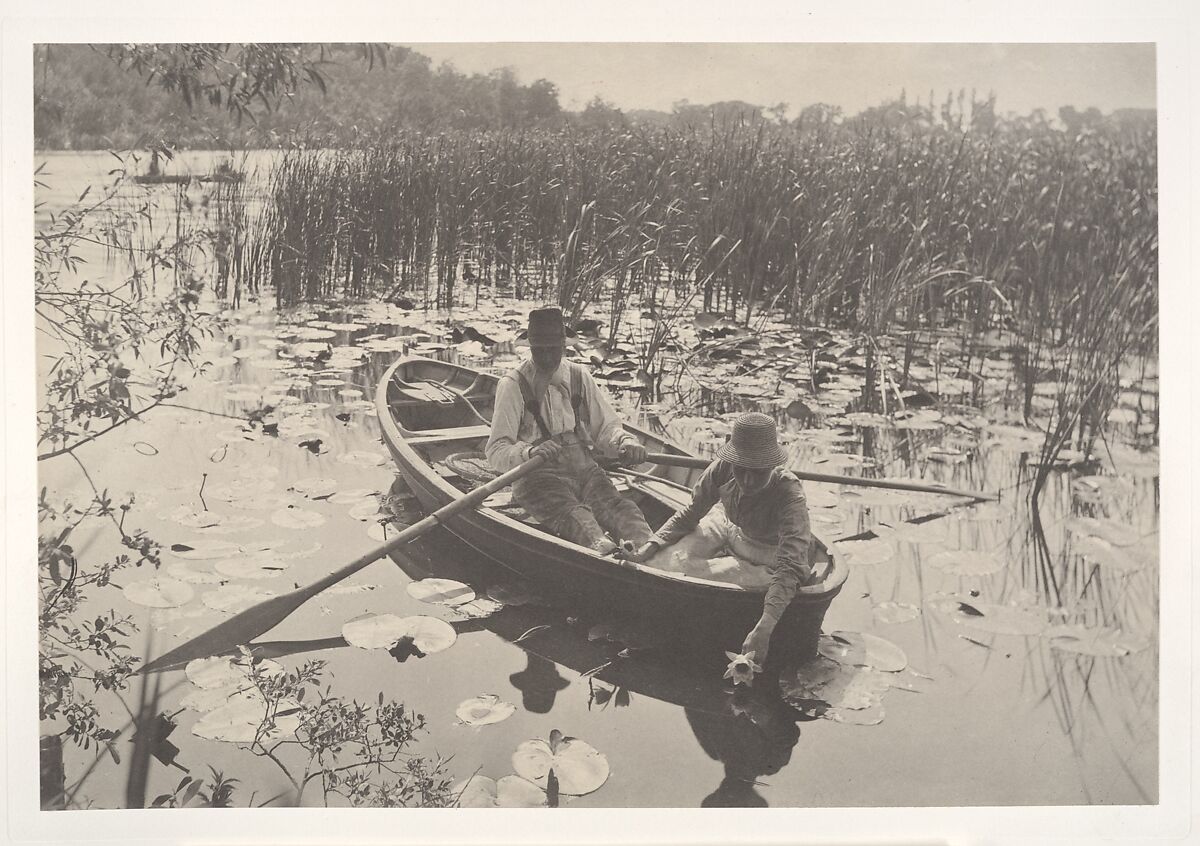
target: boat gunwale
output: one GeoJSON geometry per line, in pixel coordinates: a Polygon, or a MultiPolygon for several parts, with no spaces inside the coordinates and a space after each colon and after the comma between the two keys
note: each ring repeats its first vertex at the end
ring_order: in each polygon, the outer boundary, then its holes
{"type": "MultiPolygon", "coordinates": [[[[512,544],[515,536],[535,544],[545,544],[557,549],[559,557],[570,566],[582,569],[585,565],[594,574],[627,579],[632,576],[637,583],[649,582],[667,590],[689,589],[701,598],[742,603],[761,603],[767,589],[753,589],[730,583],[673,573],[611,556],[602,556],[583,546],[528,525],[493,508],[481,505],[478,509],[457,515],[456,519],[467,520],[478,519],[482,530],[495,534],[504,544],[512,544]]],[[[484,371],[423,356],[401,356],[385,371],[378,384],[374,400],[382,436],[397,465],[402,460],[447,503],[461,496],[463,492],[438,475],[432,467],[408,442],[408,437],[394,418],[388,398],[388,389],[400,368],[414,362],[426,362],[498,381],[499,377],[484,371]]],[[[814,533],[813,539],[826,550],[831,566],[821,582],[799,587],[793,602],[806,603],[821,600],[839,591],[848,577],[848,567],[841,553],[814,533]]],[[[665,450],[689,455],[685,450],[631,423],[623,421],[624,428],[642,438],[648,438],[663,445],[665,450]]]]}

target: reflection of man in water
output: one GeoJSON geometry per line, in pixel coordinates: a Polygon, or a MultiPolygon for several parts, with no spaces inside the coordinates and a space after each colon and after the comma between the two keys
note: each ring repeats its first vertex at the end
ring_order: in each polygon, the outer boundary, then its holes
{"type": "Polygon", "coordinates": [[[685,708],[685,714],[696,738],[707,755],[724,764],[725,774],[718,788],[702,800],[701,807],[767,807],[769,802],[754,790],[755,781],[760,776],[777,774],[788,763],[800,733],[795,721],[796,713],[781,700],[764,697],[747,697],[733,706],[739,713],[719,715],[685,708]]]}
{"type": "Polygon", "coordinates": [[[521,691],[524,710],[535,713],[548,713],[553,706],[558,692],[571,684],[567,680],[560,676],[555,663],[534,654],[526,653],[527,666],[525,670],[510,675],[510,682],[521,691]]]}

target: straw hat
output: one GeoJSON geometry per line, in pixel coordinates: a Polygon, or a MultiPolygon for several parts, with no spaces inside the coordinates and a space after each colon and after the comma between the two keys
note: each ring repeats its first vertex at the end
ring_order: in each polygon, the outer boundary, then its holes
{"type": "Polygon", "coordinates": [[[750,469],[763,469],[776,467],[786,462],[786,452],[779,446],[775,421],[767,415],[756,412],[749,412],[738,417],[734,423],[730,439],[717,450],[716,457],[734,465],[750,469]]]}
{"type": "Polygon", "coordinates": [[[529,314],[527,336],[530,346],[553,346],[565,344],[565,330],[561,308],[553,306],[531,310],[529,314]]]}

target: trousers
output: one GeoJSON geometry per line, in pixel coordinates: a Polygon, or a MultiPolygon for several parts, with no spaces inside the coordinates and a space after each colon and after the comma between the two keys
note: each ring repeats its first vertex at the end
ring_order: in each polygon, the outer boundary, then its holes
{"type": "Polygon", "coordinates": [[[513,484],[513,497],[532,517],[558,536],[606,554],[615,547],[607,532],[618,540],[626,540],[640,546],[648,540],[652,531],[639,507],[619,493],[608,476],[582,445],[572,444],[564,448],[557,463],[539,468],[513,484]]]}

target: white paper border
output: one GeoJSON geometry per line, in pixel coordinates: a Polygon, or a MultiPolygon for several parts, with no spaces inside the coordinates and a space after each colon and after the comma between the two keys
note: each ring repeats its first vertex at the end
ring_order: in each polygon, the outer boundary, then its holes
{"type": "Polygon", "coordinates": [[[22,2],[5,6],[3,28],[2,219],[5,274],[0,294],[4,317],[2,382],[4,450],[4,556],[7,622],[4,707],[7,761],[6,835],[11,841],[237,843],[397,842],[580,843],[1009,842],[1181,842],[1191,819],[1193,545],[1188,527],[1196,523],[1191,492],[1194,363],[1188,353],[1196,330],[1191,247],[1198,235],[1188,204],[1196,198],[1190,125],[1198,106],[1195,13],[1187,1],[1033,2],[832,2],[828,3],[608,2],[601,4],[463,2],[326,4],[300,0],[285,3],[201,2],[188,11],[161,3],[22,2]],[[1132,807],[899,809],[609,810],[561,809],[552,823],[541,811],[204,810],[38,812],[34,578],[31,563],[36,560],[31,293],[32,267],[32,43],[48,42],[257,41],[670,41],[1151,42],[1157,43],[1160,176],[1161,381],[1165,411],[1162,421],[1162,556],[1159,805],[1132,807]]]}

